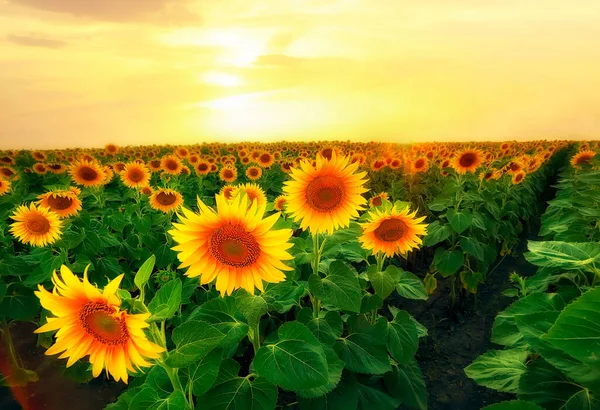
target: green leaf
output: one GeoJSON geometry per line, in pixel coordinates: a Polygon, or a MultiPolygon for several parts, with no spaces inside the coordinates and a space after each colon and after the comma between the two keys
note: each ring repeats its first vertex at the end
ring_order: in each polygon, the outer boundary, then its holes
{"type": "Polygon", "coordinates": [[[589,269],[593,269],[593,265],[600,260],[600,244],[596,242],[586,242],[582,243],[562,242],[557,241],[553,242],[541,242],[529,241],[528,246],[529,252],[524,254],[527,261],[535,265],[543,267],[561,268],[566,270],[589,269]]]}
{"type": "Polygon", "coordinates": [[[516,393],[519,386],[519,380],[521,376],[527,369],[524,363],[527,356],[527,352],[520,349],[509,349],[500,351],[495,350],[491,350],[481,355],[470,365],[464,369],[467,376],[479,384],[492,389],[503,392],[516,393]]]}
{"type": "Polygon", "coordinates": [[[380,328],[375,328],[369,325],[365,325],[335,343],[334,348],[339,357],[346,363],[346,367],[350,370],[357,373],[378,374],[383,374],[391,370],[391,367],[387,352],[386,343],[386,333],[380,328]]]}
{"type": "Polygon", "coordinates": [[[214,384],[218,375],[221,362],[221,354],[211,354],[205,356],[199,361],[186,368],[182,369],[192,387],[194,395],[200,396],[206,393],[214,384]]]}
{"type": "Polygon", "coordinates": [[[244,290],[239,292],[236,298],[236,305],[246,319],[250,328],[256,327],[259,323],[262,316],[266,314],[268,310],[268,306],[265,300],[260,296],[256,296],[244,290]]]}
{"type": "Polygon", "coordinates": [[[135,395],[131,401],[129,409],[132,410],[180,410],[185,408],[186,401],[183,392],[178,390],[163,398],[160,393],[149,387],[145,387],[135,395]]]}
{"type": "Polygon", "coordinates": [[[400,278],[400,271],[392,265],[388,266],[387,270],[379,272],[376,265],[370,265],[367,271],[367,275],[377,295],[383,299],[387,298],[393,291],[400,278]]]}
{"type": "Polygon", "coordinates": [[[513,400],[499,403],[484,407],[482,410],[545,410],[534,403],[521,400],[513,400]]]}
{"type": "Polygon", "coordinates": [[[330,347],[324,345],[324,349],[326,356],[328,371],[328,383],[322,386],[310,389],[302,390],[297,390],[296,393],[299,397],[312,398],[320,397],[330,392],[337,386],[340,381],[345,364],[342,360],[340,360],[334,350],[330,347]]]}
{"type": "Polygon", "coordinates": [[[457,234],[461,234],[473,224],[473,218],[471,212],[467,210],[458,211],[454,209],[449,209],[446,214],[448,220],[453,229],[457,234]]]}
{"type": "Polygon", "coordinates": [[[470,237],[462,237],[460,240],[460,247],[467,253],[475,258],[480,261],[484,261],[485,258],[484,249],[481,244],[477,239],[470,237]]]}
{"type": "Polygon", "coordinates": [[[241,340],[248,334],[249,327],[244,321],[243,315],[238,310],[235,298],[232,296],[226,296],[213,299],[204,303],[191,314],[188,320],[200,320],[212,324],[223,333],[226,335],[219,345],[226,351],[231,349],[238,345],[241,340]]]}
{"type": "Polygon", "coordinates": [[[7,319],[24,321],[31,320],[37,315],[40,310],[40,302],[31,289],[29,289],[19,283],[9,284],[7,292],[0,304],[0,317],[7,319]]]}
{"type": "Polygon", "coordinates": [[[205,395],[198,398],[199,408],[210,410],[274,410],[276,405],[278,396],[277,387],[262,377],[258,377],[253,380],[246,377],[235,377],[216,386],[205,395]]]}
{"type": "Polygon", "coordinates": [[[159,289],[154,297],[148,305],[148,308],[152,315],[148,320],[150,322],[160,322],[172,318],[179,308],[180,307],[182,292],[182,284],[181,280],[177,278],[168,282],[159,289]]]}
{"type": "Polygon", "coordinates": [[[370,379],[357,384],[357,388],[359,401],[359,409],[397,410],[401,402],[395,397],[386,391],[380,380],[374,379],[370,379]]]}
{"type": "Polygon", "coordinates": [[[380,296],[366,292],[364,292],[361,302],[361,308],[360,313],[363,314],[370,312],[374,310],[379,310],[383,305],[383,300],[380,296]]]}
{"type": "Polygon", "coordinates": [[[456,250],[452,251],[441,248],[437,248],[434,255],[434,263],[436,268],[444,278],[450,276],[454,274],[463,266],[464,262],[464,253],[460,250],[456,250]]]}
{"type": "Polygon", "coordinates": [[[287,322],[278,329],[279,340],[275,343],[261,347],[257,352],[254,361],[254,365],[257,372],[271,382],[278,385],[284,389],[293,391],[314,388],[328,384],[329,378],[326,356],[322,345],[306,326],[298,322],[287,322]]]}
{"type": "Polygon", "coordinates": [[[202,358],[218,346],[225,336],[217,327],[206,322],[195,320],[190,320],[180,325],[173,330],[172,339],[177,348],[170,352],[166,362],[169,366],[178,368],[187,366],[202,358]]]}
{"type": "Polygon", "coordinates": [[[136,274],[134,278],[134,282],[138,289],[142,289],[148,281],[151,275],[155,262],[155,256],[153,255],[145,261],[136,274]]]}
{"type": "Polygon", "coordinates": [[[332,305],[340,309],[358,313],[361,306],[361,289],[356,274],[343,262],[335,260],[329,265],[329,274],[323,279],[314,274],[310,276],[308,282],[311,293],[325,303],[332,305]]]}
{"type": "Polygon", "coordinates": [[[358,391],[356,382],[350,383],[343,379],[338,386],[331,392],[321,397],[309,399],[300,397],[298,403],[301,410],[331,410],[344,409],[351,410],[358,409],[358,391]]]}
{"type": "Polygon", "coordinates": [[[303,308],[297,315],[296,319],[301,323],[307,326],[319,341],[327,345],[332,346],[337,338],[342,335],[343,327],[343,322],[338,311],[329,311],[322,317],[314,317],[313,314],[312,309],[308,308],[303,308]]]}
{"type": "Polygon", "coordinates": [[[425,287],[421,279],[420,279],[415,275],[409,272],[404,271],[400,268],[388,267],[388,269],[393,268],[397,269],[399,271],[400,275],[399,281],[396,286],[396,290],[399,295],[407,299],[426,300],[428,297],[425,287]]]}
{"type": "Polygon", "coordinates": [[[425,382],[419,365],[415,358],[412,358],[406,365],[394,366],[393,370],[385,374],[383,378],[386,387],[388,391],[403,403],[412,408],[423,410],[427,410],[427,392],[425,382]]]}
{"type": "Polygon", "coordinates": [[[580,297],[566,307],[559,316],[557,320],[548,332],[543,338],[570,355],[584,363],[592,364],[596,365],[600,364],[600,286],[585,293],[580,297]]]}
{"type": "Polygon", "coordinates": [[[437,288],[437,278],[436,280],[435,274],[427,273],[423,281],[425,288],[426,293],[429,295],[433,294],[433,293],[437,288]]]}
{"type": "Polygon", "coordinates": [[[446,209],[452,202],[451,198],[445,197],[440,197],[428,203],[428,208],[433,211],[438,212],[440,212],[446,209]]]}
{"type": "Polygon", "coordinates": [[[452,233],[449,225],[441,225],[439,221],[435,221],[427,226],[427,235],[423,239],[423,245],[429,247],[433,246],[448,239],[452,233]]]}
{"type": "Polygon", "coordinates": [[[413,358],[418,348],[418,335],[416,326],[410,315],[405,311],[399,311],[390,323],[384,318],[380,318],[377,325],[382,327],[385,331],[387,335],[387,348],[393,358],[401,364],[406,364],[413,358]]]}

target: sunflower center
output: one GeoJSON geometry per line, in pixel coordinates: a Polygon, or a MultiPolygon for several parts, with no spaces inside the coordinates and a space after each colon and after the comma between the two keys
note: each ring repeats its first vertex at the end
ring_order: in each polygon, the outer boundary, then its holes
{"type": "Polygon", "coordinates": [[[94,181],[98,178],[98,174],[97,171],[92,168],[87,166],[84,166],[80,168],[79,173],[80,178],[86,181],[94,181]]]}
{"type": "Polygon", "coordinates": [[[144,178],[144,174],[141,170],[137,169],[133,169],[129,171],[128,176],[130,180],[137,183],[142,181],[144,178]]]}
{"type": "Polygon", "coordinates": [[[470,167],[476,163],[477,158],[476,154],[472,153],[464,153],[459,159],[459,164],[463,167],[467,168],[470,167]]]}
{"type": "Polygon", "coordinates": [[[231,179],[229,178],[233,178],[233,172],[231,170],[227,169],[223,172],[224,178],[231,179]]]}
{"type": "Polygon", "coordinates": [[[85,331],[97,341],[103,344],[114,345],[123,345],[127,343],[129,336],[126,324],[124,319],[119,317],[114,317],[112,310],[106,303],[100,302],[87,302],[81,309],[79,313],[80,321],[85,331]]]}
{"type": "Polygon", "coordinates": [[[166,162],[166,168],[172,171],[176,170],[178,167],[178,165],[176,161],[170,160],[166,162]]]}
{"type": "Polygon", "coordinates": [[[73,201],[73,199],[69,197],[58,196],[54,196],[50,195],[47,201],[50,208],[57,210],[62,210],[67,209],[72,205],[73,201]]]}
{"type": "Polygon", "coordinates": [[[422,159],[418,159],[415,163],[415,168],[419,169],[423,167],[424,167],[425,163],[426,162],[422,159]]]}
{"type": "Polygon", "coordinates": [[[587,154],[582,154],[584,155],[580,155],[577,159],[576,164],[589,164],[594,156],[587,154]]]}
{"type": "Polygon", "coordinates": [[[250,176],[254,177],[258,176],[258,170],[253,168],[249,171],[250,176]]]}
{"type": "Polygon", "coordinates": [[[407,226],[402,220],[393,218],[395,219],[387,219],[381,222],[378,227],[374,230],[374,234],[376,238],[382,241],[387,242],[394,242],[402,238],[407,230],[407,226]]]}
{"type": "Polygon", "coordinates": [[[338,178],[331,176],[318,176],[308,184],[306,191],[306,198],[308,203],[314,208],[322,212],[328,212],[337,208],[343,200],[345,189],[343,182],[338,178]]]}
{"type": "Polygon", "coordinates": [[[516,171],[520,170],[521,166],[517,163],[515,162],[511,162],[510,167],[511,171],[516,171]]]}
{"type": "Polygon", "coordinates": [[[200,163],[198,166],[198,170],[203,172],[208,170],[208,164],[204,163],[200,163]]]}
{"type": "Polygon", "coordinates": [[[159,192],[156,197],[157,202],[158,202],[162,205],[166,206],[171,205],[175,203],[177,199],[176,195],[172,193],[163,192],[159,192]]]}
{"type": "Polygon", "coordinates": [[[236,225],[228,224],[214,230],[209,241],[209,249],[214,258],[223,264],[234,267],[241,268],[249,266],[255,263],[260,254],[260,247],[253,235],[245,231],[241,225],[236,225]]]}
{"type": "Polygon", "coordinates": [[[260,156],[260,161],[263,163],[268,163],[271,159],[271,158],[270,154],[265,153],[260,156]]]}
{"type": "Polygon", "coordinates": [[[41,215],[33,215],[28,218],[26,222],[26,226],[29,232],[33,234],[40,235],[47,234],[50,230],[50,223],[47,218],[41,215]]]}
{"type": "Polygon", "coordinates": [[[374,197],[372,201],[373,205],[377,207],[382,205],[382,198],[379,196],[375,197],[374,197]]]}

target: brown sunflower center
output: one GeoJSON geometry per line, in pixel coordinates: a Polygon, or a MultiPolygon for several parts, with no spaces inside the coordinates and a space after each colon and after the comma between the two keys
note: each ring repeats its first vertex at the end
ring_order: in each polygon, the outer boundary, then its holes
{"type": "Polygon", "coordinates": [[[44,235],[50,231],[50,224],[49,220],[45,217],[41,215],[32,215],[27,219],[26,224],[27,230],[31,233],[37,235],[44,235]]]}
{"type": "Polygon", "coordinates": [[[224,178],[229,179],[233,178],[233,173],[230,169],[226,169],[223,173],[224,178]]]}
{"type": "Polygon", "coordinates": [[[60,170],[62,169],[62,165],[60,164],[52,164],[48,165],[48,168],[55,170],[60,170]]]}
{"type": "Polygon", "coordinates": [[[423,159],[418,159],[415,163],[415,168],[418,169],[423,168],[425,164],[425,160],[423,159]]]}
{"type": "Polygon", "coordinates": [[[510,165],[510,170],[513,171],[517,171],[521,169],[521,165],[515,162],[511,162],[510,165]]]}
{"type": "Polygon", "coordinates": [[[270,162],[271,158],[270,154],[266,153],[260,156],[260,160],[262,163],[266,163],[270,162]]]}
{"type": "Polygon", "coordinates": [[[137,183],[141,182],[144,178],[144,174],[142,170],[135,168],[130,170],[129,169],[128,175],[129,179],[134,182],[137,183]]]}
{"type": "Polygon", "coordinates": [[[333,154],[333,150],[330,148],[326,148],[322,150],[321,155],[325,158],[329,160],[331,160],[333,154]]]}
{"type": "Polygon", "coordinates": [[[258,170],[255,168],[251,168],[249,171],[249,175],[252,177],[257,177],[258,175],[258,170]]]}
{"type": "Polygon", "coordinates": [[[87,166],[83,166],[79,169],[78,174],[81,179],[85,181],[94,181],[99,178],[98,177],[98,173],[94,168],[87,166]]]}
{"type": "Polygon", "coordinates": [[[156,197],[157,202],[164,206],[168,206],[173,204],[176,202],[177,198],[176,194],[167,192],[159,192],[156,197]]]}
{"type": "Polygon", "coordinates": [[[51,209],[58,210],[62,210],[67,209],[73,204],[73,200],[71,197],[57,196],[50,195],[47,200],[47,202],[51,209]]]}
{"type": "Polygon", "coordinates": [[[387,219],[381,222],[378,227],[374,230],[374,234],[376,238],[382,241],[387,242],[394,242],[402,238],[407,230],[407,225],[400,219],[393,218],[391,219],[387,219]]]}
{"type": "Polygon", "coordinates": [[[172,160],[168,160],[167,162],[166,160],[165,167],[168,169],[172,171],[177,170],[178,166],[178,164],[176,161],[172,160]]]}
{"type": "Polygon", "coordinates": [[[587,154],[580,154],[580,155],[576,160],[576,164],[589,164],[591,161],[593,157],[593,155],[587,154]]]}
{"type": "Polygon", "coordinates": [[[524,174],[517,174],[515,178],[516,183],[517,182],[521,182],[524,177],[524,174]]]}
{"type": "Polygon", "coordinates": [[[324,212],[328,212],[337,208],[343,200],[345,189],[343,182],[338,178],[331,176],[318,176],[308,184],[306,191],[306,197],[308,204],[319,211],[324,212]]]}
{"type": "Polygon", "coordinates": [[[461,167],[463,167],[467,168],[472,166],[476,163],[477,159],[477,155],[473,153],[467,152],[469,153],[464,153],[459,159],[459,163],[461,167]]]}
{"type": "Polygon", "coordinates": [[[204,172],[208,170],[209,168],[208,164],[206,163],[200,163],[198,166],[198,170],[202,172],[204,172]]]}
{"type": "Polygon", "coordinates": [[[250,266],[255,263],[260,254],[260,247],[253,235],[245,231],[242,226],[229,224],[214,230],[209,241],[209,249],[214,258],[226,265],[239,268],[250,266]]]}
{"type": "Polygon", "coordinates": [[[124,319],[120,317],[114,317],[112,309],[106,303],[100,302],[87,302],[81,309],[79,313],[80,322],[85,331],[97,341],[103,344],[112,345],[123,345],[127,343],[129,339],[129,335],[126,324],[124,319]]]}
{"type": "Polygon", "coordinates": [[[375,197],[374,197],[372,201],[373,205],[377,207],[382,205],[382,198],[379,196],[375,197]]]}

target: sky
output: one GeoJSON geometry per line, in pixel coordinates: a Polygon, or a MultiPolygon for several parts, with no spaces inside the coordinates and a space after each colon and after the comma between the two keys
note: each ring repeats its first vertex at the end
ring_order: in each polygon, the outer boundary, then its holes
{"type": "Polygon", "coordinates": [[[542,138],[597,139],[600,135],[600,5],[597,0],[260,0],[0,0],[0,148],[32,148],[101,147],[110,142],[122,145],[166,143],[185,144],[213,141],[345,140],[402,142],[535,139],[542,138]]]}

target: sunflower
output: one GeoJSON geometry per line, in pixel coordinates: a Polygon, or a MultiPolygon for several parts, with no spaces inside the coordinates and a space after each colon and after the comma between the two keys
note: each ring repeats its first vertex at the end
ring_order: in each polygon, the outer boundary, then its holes
{"type": "Polygon", "coordinates": [[[404,254],[418,247],[423,242],[419,235],[426,235],[426,230],[427,224],[420,223],[425,219],[425,216],[418,218],[416,216],[416,211],[411,214],[408,206],[400,211],[396,205],[389,209],[375,209],[369,212],[368,222],[361,225],[363,229],[363,233],[359,238],[363,248],[371,250],[373,254],[382,253],[389,257],[396,255],[404,254]]]}
{"type": "Polygon", "coordinates": [[[231,200],[233,197],[233,195],[232,195],[236,188],[235,186],[228,184],[224,186],[223,186],[219,193],[219,195],[223,195],[226,200],[231,200]]]}
{"type": "Polygon", "coordinates": [[[286,196],[285,195],[281,195],[274,199],[274,209],[278,211],[283,211],[284,209],[284,207],[288,200],[286,196]]]}
{"type": "Polygon", "coordinates": [[[144,165],[134,162],[125,165],[123,170],[119,174],[124,185],[130,188],[141,188],[148,185],[151,177],[151,173],[149,169],[144,165]]]}
{"type": "Polygon", "coordinates": [[[234,167],[223,167],[220,172],[219,176],[222,181],[230,183],[235,181],[237,178],[237,169],[234,167]]]}
{"type": "Polygon", "coordinates": [[[117,154],[119,149],[118,148],[115,144],[110,143],[106,145],[104,151],[107,155],[113,156],[117,154]]]}
{"type": "Polygon", "coordinates": [[[0,196],[4,195],[9,192],[11,188],[11,184],[9,180],[5,179],[2,177],[0,177],[0,196]]]}
{"type": "Polygon", "coordinates": [[[182,166],[180,159],[176,156],[172,155],[166,155],[161,160],[161,167],[164,172],[169,174],[176,175],[180,173],[182,166]]]}
{"type": "Polygon", "coordinates": [[[412,163],[410,167],[410,172],[411,174],[415,174],[425,172],[429,169],[429,165],[428,161],[426,157],[421,157],[412,162],[412,163]]]}
{"type": "Polygon", "coordinates": [[[140,192],[145,195],[150,195],[154,192],[152,188],[149,186],[145,186],[141,188],[140,192]]]}
{"type": "Polygon", "coordinates": [[[474,173],[478,167],[482,164],[484,156],[482,151],[478,149],[467,148],[455,153],[454,157],[452,161],[452,166],[458,174],[474,173]]]}
{"type": "Polygon", "coordinates": [[[517,172],[516,172],[513,174],[512,181],[513,184],[519,184],[525,179],[526,173],[526,172],[522,170],[517,172]]]}
{"type": "Polygon", "coordinates": [[[0,176],[5,176],[3,177],[9,178],[13,177],[16,175],[16,171],[10,167],[0,167],[0,176]]]}
{"type": "Polygon", "coordinates": [[[52,164],[47,164],[46,166],[47,170],[55,174],[61,174],[65,172],[66,172],[67,168],[62,164],[58,163],[54,163],[52,164]]]}
{"type": "Polygon", "coordinates": [[[183,208],[184,216],[180,216],[181,223],[173,223],[174,229],[168,231],[178,244],[173,249],[178,252],[178,258],[181,263],[180,268],[188,268],[185,274],[190,277],[200,276],[200,284],[207,284],[216,279],[216,288],[222,296],[231,294],[234,289],[243,288],[253,294],[255,287],[263,292],[263,282],[276,283],[286,280],[283,270],[293,270],[282,262],[294,258],[286,251],[294,245],[288,242],[292,234],[291,229],[271,230],[280,216],[279,212],[263,219],[266,205],[259,207],[256,201],[248,208],[248,197],[240,194],[231,201],[227,201],[222,195],[216,195],[216,212],[198,199],[199,213],[197,214],[183,208]]]}
{"type": "Polygon", "coordinates": [[[150,205],[153,209],[163,211],[161,212],[168,213],[174,211],[181,207],[183,203],[183,199],[182,195],[178,192],[172,189],[160,188],[151,194],[149,198],[150,205]]]}
{"type": "Polygon", "coordinates": [[[207,175],[210,171],[210,166],[211,164],[206,161],[200,161],[194,166],[197,175],[207,175]]]}
{"type": "Polygon", "coordinates": [[[32,202],[29,207],[22,205],[18,207],[11,217],[15,222],[11,224],[10,232],[20,241],[33,246],[42,247],[55,242],[61,237],[62,233],[61,229],[62,225],[59,215],[55,212],[45,207],[38,207],[32,202]]]}
{"type": "Polygon", "coordinates": [[[588,164],[590,164],[592,159],[596,154],[594,151],[588,150],[584,150],[573,156],[570,162],[573,166],[577,167],[581,165],[588,164]]]}
{"type": "Polygon", "coordinates": [[[37,329],[34,333],[40,333],[58,330],[56,334],[56,343],[46,351],[45,355],[53,355],[63,352],[58,358],[68,358],[66,366],[70,367],[78,360],[88,355],[94,377],[98,377],[104,368],[117,381],[122,380],[127,384],[128,378],[128,370],[135,373],[137,368],[152,366],[145,358],[156,359],[164,349],[148,340],[143,330],[150,325],[145,321],[150,317],[150,313],[132,315],[120,309],[121,301],[116,293],[124,274],[119,276],[107,284],[102,292],[88,281],[87,272],[89,265],[85,269],[83,281],[73,274],[68,267],[62,265],[60,278],[54,270],[52,280],[55,286],[52,294],[39,285],[35,293],[44,308],[53,313],[56,317],[49,317],[46,324],[37,329]]]}
{"type": "Polygon", "coordinates": [[[43,175],[47,173],[47,169],[45,164],[41,163],[37,162],[39,163],[35,163],[32,168],[34,172],[38,174],[43,175]]]}
{"type": "Polygon", "coordinates": [[[86,187],[101,186],[106,178],[106,174],[103,168],[97,162],[93,161],[81,160],[72,164],[69,171],[72,178],[75,183],[86,187]]]}
{"type": "Polygon", "coordinates": [[[254,183],[246,183],[248,184],[237,185],[231,193],[231,197],[234,198],[240,194],[244,193],[248,196],[249,202],[249,207],[255,200],[258,204],[259,208],[266,204],[267,200],[265,193],[260,186],[254,183]]]}
{"type": "Polygon", "coordinates": [[[148,161],[147,165],[149,169],[153,172],[157,172],[161,170],[161,160],[150,160],[152,161],[148,161]]]}
{"type": "Polygon", "coordinates": [[[268,152],[264,151],[256,158],[256,160],[259,165],[264,168],[268,168],[273,165],[274,161],[274,157],[268,152]]]}
{"type": "Polygon", "coordinates": [[[349,164],[349,157],[340,157],[334,152],[330,161],[318,154],[315,167],[308,161],[303,161],[300,168],[294,168],[291,172],[292,181],[286,181],[283,190],[288,198],[287,212],[289,212],[296,222],[301,221],[300,225],[303,230],[309,228],[311,232],[326,232],[331,233],[339,227],[347,227],[351,219],[359,216],[358,211],[362,209],[367,200],[361,195],[369,190],[363,187],[366,182],[366,172],[355,173],[360,164],[356,163],[349,164]]]}
{"type": "Polygon", "coordinates": [[[262,169],[256,166],[252,166],[247,168],[246,172],[246,176],[251,180],[255,180],[259,179],[262,175],[262,169]]]}
{"type": "Polygon", "coordinates": [[[369,206],[372,207],[377,207],[382,205],[383,204],[383,200],[389,200],[389,196],[387,192],[382,192],[373,196],[369,199],[369,206]]]}
{"type": "Polygon", "coordinates": [[[81,202],[76,194],[70,190],[59,190],[55,191],[51,191],[38,196],[38,204],[41,206],[46,207],[58,214],[62,218],[70,217],[77,214],[82,208],[81,202]]]}

